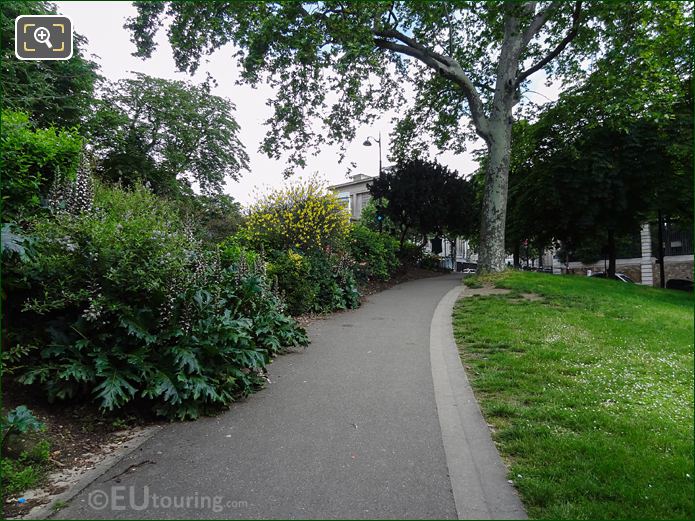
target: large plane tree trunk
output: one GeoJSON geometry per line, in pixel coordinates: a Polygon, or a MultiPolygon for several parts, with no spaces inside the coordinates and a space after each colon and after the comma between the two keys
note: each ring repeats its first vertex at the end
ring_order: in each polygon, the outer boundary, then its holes
{"type": "Polygon", "coordinates": [[[511,113],[505,119],[504,114],[500,114],[496,121],[492,119],[490,127],[489,160],[487,167],[481,218],[480,248],[478,264],[480,271],[496,272],[505,270],[505,233],[509,168],[511,151],[511,113]]]}
{"type": "Polygon", "coordinates": [[[508,177],[510,164],[512,133],[512,109],[518,101],[518,92],[517,77],[520,53],[524,44],[519,33],[519,20],[514,16],[505,16],[505,39],[502,46],[497,67],[497,78],[486,138],[488,154],[481,218],[480,248],[478,272],[496,272],[506,270],[505,257],[505,235],[508,183],[508,177]]]}

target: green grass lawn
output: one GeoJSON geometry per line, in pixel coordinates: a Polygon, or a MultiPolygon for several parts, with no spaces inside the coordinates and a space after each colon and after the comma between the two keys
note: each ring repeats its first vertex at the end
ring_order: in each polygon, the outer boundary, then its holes
{"type": "Polygon", "coordinates": [[[510,468],[510,475],[532,518],[648,518],[693,519],[693,475],[693,294],[642,287],[609,280],[519,272],[509,272],[487,279],[495,285],[513,290],[509,295],[462,298],[454,310],[454,332],[467,372],[499,449],[510,468]],[[521,293],[540,294],[540,300],[527,300],[521,293]]]}

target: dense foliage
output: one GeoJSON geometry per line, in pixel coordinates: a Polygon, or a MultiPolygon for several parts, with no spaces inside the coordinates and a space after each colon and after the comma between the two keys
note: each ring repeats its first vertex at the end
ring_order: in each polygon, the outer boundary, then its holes
{"type": "Polygon", "coordinates": [[[245,235],[251,243],[268,249],[281,250],[292,248],[304,251],[313,251],[339,248],[349,233],[349,214],[335,194],[327,191],[324,183],[315,177],[310,179],[289,184],[283,188],[270,191],[262,196],[251,206],[245,226],[245,235]]]}
{"type": "Polygon", "coordinates": [[[45,1],[19,0],[3,0],[0,4],[0,61],[1,65],[0,82],[0,93],[3,109],[30,112],[34,121],[42,127],[54,125],[65,127],[72,127],[84,122],[89,115],[93,97],[94,86],[98,79],[96,63],[85,58],[83,53],[88,40],[76,33],[73,39],[73,57],[69,60],[45,61],[27,61],[15,59],[14,50],[15,46],[14,37],[15,18],[20,15],[34,15],[57,14],[55,5],[45,1]]]}
{"type": "Polygon", "coordinates": [[[376,279],[384,281],[389,279],[400,266],[398,255],[399,247],[398,240],[386,234],[374,231],[359,222],[353,226],[350,233],[350,253],[355,262],[355,272],[358,278],[362,280],[376,279]]]}
{"type": "Polygon", "coordinates": [[[420,236],[441,235],[454,237],[471,234],[476,220],[473,202],[473,191],[467,180],[439,163],[420,160],[411,160],[398,163],[394,169],[381,172],[380,176],[371,183],[369,189],[373,198],[387,203],[380,206],[381,213],[397,226],[401,247],[410,233],[420,236]]]}
{"type": "Polygon", "coordinates": [[[52,400],[92,395],[103,409],[113,410],[135,400],[147,401],[158,414],[187,419],[229,404],[236,396],[249,393],[261,384],[263,367],[285,346],[306,344],[307,338],[295,322],[283,313],[283,304],[267,285],[262,262],[249,267],[242,257],[236,262],[223,262],[218,250],[206,250],[184,225],[175,207],[138,185],[131,192],[118,188],[97,187],[94,205],[74,212],[59,211],[53,216],[35,218],[31,224],[35,253],[23,271],[24,288],[13,298],[13,348],[25,353],[20,362],[19,379],[24,384],[39,384],[52,400]]]}
{"type": "Polygon", "coordinates": [[[305,345],[309,339],[288,313],[326,312],[359,306],[357,280],[386,279],[395,267],[393,241],[374,232],[354,233],[343,205],[315,179],[259,200],[246,219],[233,198],[216,192],[225,176],[234,176],[246,159],[236,140],[237,125],[231,119],[226,130],[210,124],[229,114],[230,105],[218,98],[210,99],[203,88],[140,76],[111,93],[114,105],[99,101],[99,109],[89,123],[93,154],[86,151],[77,129],[36,128],[27,113],[3,111],[2,141],[3,167],[3,367],[16,382],[40,388],[50,400],[93,398],[104,411],[114,411],[133,404],[145,404],[161,416],[185,419],[216,410],[263,385],[265,365],[286,346],[305,345]],[[184,181],[189,175],[211,193],[198,195],[184,181]],[[239,160],[236,164],[214,146],[215,139],[239,160]],[[195,112],[197,124],[180,110],[195,112]],[[175,130],[182,124],[193,134],[175,130]],[[127,148],[133,142],[146,148],[127,148]],[[171,97],[159,100],[157,92],[171,97]]]}
{"type": "Polygon", "coordinates": [[[360,216],[360,223],[374,231],[385,232],[392,235],[397,234],[397,227],[386,214],[385,208],[388,204],[387,200],[370,197],[366,204],[362,208],[360,216]]]}
{"type": "Polygon", "coordinates": [[[290,249],[286,251],[271,250],[268,254],[268,275],[277,285],[287,304],[289,312],[295,315],[307,313],[322,313],[351,308],[359,307],[359,294],[356,280],[352,268],[352,261],[346,253],[332,253],[317,251],[301,252],[290,249]]]}
{"type": "Polygon", "coordinates": [[[305,156],[325,144],[347,143],[355,139],[355,130],[386,110],[394,110],[399,120],[396,129],[397,157],[405,160],[419,151],[428,152],[433,141],[441,149],[463,152],[471,138],[481,138],[488,156],[481,208],[479,268],[496,271],[503,270],[508,176],[513,120],[536,106],[529,100],[530,80],[543,71],[546,79],[564,88],[584,82],[591,68],[600,71],[588,88],[605,95],[598,102],[612,112],[658,114],[668,105],[692,62],[693,7],[691,2],[589,2],[511,1],[435,2],[396,1],[343,3],[334,1],[213,3],[199,2],[135,2],[139,13],[127,22],[140,56],[149,57],[157,45],[157,34],[167,20],[167,33],[178,69],[194,73],[204,56],[229,43],[235,45],[243,80],[253,85],[266,81],[275,91],[268,103],[274,110],[262,148],[271,157],[279,159],[288,150],[290,166],[305,166],[305,156]]]}
{"type": "Polygon", "coordinates": [[[199,195],[193,193],[180,196],[177,200],[188,222],[197,228],[202,239],[211,244],[217,244],[235,234],[240,228],[244,220],[240,204],[227,194],[221,194],[199,195]]]}
{"type": "Polygon", "coordinates": [[[82,140],[76,131],[54,128],[36,129],[30,120],[28,113],[3,110],[0,131],[0,154],[2,162],[2,222],[7,223],[39,209],[53,183],[69,178],[74,178],[82,148],[82,140]]]}
{"type": "Polygon", "coordinates": [[[268,274],[284,297],[290,312],[295,315],[312,312],[327,312],[339,309],[353,308],[359,306],[359,296],[353,263],[348,245],[351,228],[348,212],[333,193],[329,192],[322,181],[315,177],[305,181],[301,180],[261,195],[251,207],[238,237],[248,248],[254,249],[268,258],[268,274]]]}
{"type": "Polygon", "coordinates": [[[248,168],[248,157],[238,136],[239,126],[233,117],[234,104],[225,99],[211,94],[209,84],[195,85],[188,82],[169,80],[136,74],[134,78],[102,85],[99,99],[95,101],[95,112],[88,125],[89,141],[101,159],[98,172],[103,179],[129,186],[138,181],[148,184],[158,194],[177,195],[195,182],[204,193],[220,192],[226,178],[237,179],[241,172],[248,168]]]}
{"type": "Polygon", "coordinates": [[[641,223],[656,219],[658,212],[688,221],[692,220],[693,193],[692,178],[692,84],[690,80],[684,83],[679,97],[663,119],[650,119],[601,114],[600,123],[576,117],[575,108],[588,104],[593,97],[586,93],[563,95],[557,103],[542,113],[535,123],[520,122],[515,125],[515,143],[510,175],[509,227],[507,231],[507,247],[518,254],[521,242],[539,251],[559,240],[564,250],[581,259],[609,258],[609,272],[614,270],[623,237],[638,233],[641,223]]]}

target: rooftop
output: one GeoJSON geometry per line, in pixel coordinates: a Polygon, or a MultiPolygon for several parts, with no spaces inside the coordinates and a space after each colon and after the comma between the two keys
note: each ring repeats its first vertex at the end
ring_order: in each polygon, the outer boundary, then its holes
{"type": "Polygon", "coordinates": [[[362,183],[366,181],[372,180],[376,178],[376,176],[371,176],[363,174],[357,174],[350,177],[351,181],[339,184],[329,186],[329,189],[334,189],[347,187],[353,185],[362,183]]]}

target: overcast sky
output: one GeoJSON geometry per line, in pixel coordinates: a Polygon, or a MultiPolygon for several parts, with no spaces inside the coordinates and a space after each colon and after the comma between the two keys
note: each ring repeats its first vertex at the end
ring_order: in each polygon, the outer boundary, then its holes
{"type": "MultiPolygon", "coordinates": [[[[89,41],[86,54],[95,54],[103,76],[110,80],[117,80],[129,76],[131,71],[144,73],[156,77],[201,82],[208,71],[219,84],[213,93],[231,100],[237,106],[235,117],[241,128],[240,136],[250,158],[250,171],[244,172],[239,182],[229,181],[225,191],[244,204],[251,202],[255,188],[281,185],[284,181],[281,173],[286,165],[282,162],[270,159],[257,150],[265,132],[263,123],[271,113],[265,102],[272,94],[272,89],[265,87],[254,89],[245,85],[234,85],[239,73],[231,46],[223,47],[210,56],[208,63],[202,63],[195,76],[177,72],[169,44],[164,29],[158,33],[158,46],[151,59],[143,60],[130,55],[136,49],[130,41],[130,34],[123,26],[126,18],[135,14],[136,10],[130,2],[83,2],[65,1],[57,3],[59,12],[71,18],[75,31],[87,37],[89,41]]],[[[317,172],[331,183],[345,182],[347,167],[353,162],[357,165],[353,173],[378,174],[378,147],[365,147],[361,144],[369,136],[376,136],[381,130],[384,161],[388,152],[388,138],[392,128],[390,121],[393,114],[386,114],[372,126],[359,128],[356,140],[348,145],[346,156],[342,163],[338,164],[338,149],[327,146],[323,147],[319,155],[309,157],[305,174],[317,172]]],[[[444,153],[438,157],[439,161],[463,174],[473,173],[477,166],[469,154],[459,155],[444,153]]],[[[545,88],[542,81],[535,81],[532,88],[554,99],[554,89],[545,88]]]]}

